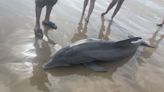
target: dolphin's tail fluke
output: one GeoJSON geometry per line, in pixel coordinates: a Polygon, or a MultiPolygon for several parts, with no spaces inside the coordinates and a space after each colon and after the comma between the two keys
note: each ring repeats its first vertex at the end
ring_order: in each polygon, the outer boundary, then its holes
{"type": "Polygon", "coordinates": [[[142,41],[141,45],[146,47],[155,48],[155,46],[152,46],[143,41],[142,41]]]}
{"type": "MultiPolygon", "coordinates": [[[[155,46],[152,46],[143,41],[141,42],[141,46],[150,47],[151,48],[155,48],[155,46]]],[[[135,38],[135,36],[131,35],[129,35],[128,38],[135,38]]]]}

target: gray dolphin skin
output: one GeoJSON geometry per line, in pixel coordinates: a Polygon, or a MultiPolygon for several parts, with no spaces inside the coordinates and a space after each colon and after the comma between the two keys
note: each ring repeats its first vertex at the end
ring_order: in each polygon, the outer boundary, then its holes
{"type": "Polygon", "coordinates": [[[69,66],[73,65],[82,64],[91,69],[95,71],[107,71],[105,68],[95,63],[98,62],[109,62],[117,60],[120,60],[128,57],[134,55],[136,51],[139,46],[153,47],[147,44],[141,40],[139,40],[143,38],[137,37],[134,37],[130,38],[116,42],[104,41],[105,40],[91,39],[87,39],[79,41],[71,45],[61,49],[54,55],[52,59],[50,59],[48,63],[46,63],[43,67],[45,70],[50,69],[56,67],[65,66],[69,66]]]}

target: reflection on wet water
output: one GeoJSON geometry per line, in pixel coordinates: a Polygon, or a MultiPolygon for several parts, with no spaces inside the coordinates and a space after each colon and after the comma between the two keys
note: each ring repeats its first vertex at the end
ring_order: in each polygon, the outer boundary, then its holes
{"type": "Polygon", "coordinates": [[[84,25],[83,26],[83,22],[84,18],[82,14],[79,24],[78,22],[77,32],[75,32],[72,39],[71,40],[72,43],[82,39],[86,39],[88,37],[86,33],[87,33],[87,27],[88,23],[86,21],[84,25]]]}
{"type": "Polygon", "coordinates": [[[33,69],[32,74],[34,75],[29,78],[30,80],[30,82],[32,86],[36,86],[38,90],[45,92],[49,92],[49,90],[46,85],[47,82],[48,84],[48,80],[47,75],[45,71],[43,71],[42,66],[46,60],[47,62],[50,57],[50,53],[51,54],[50,48],[48,44],[49,43],[43,40],[41,44],[42,44],[42,45],[41,49],[39,45],[37,42],[38,42],[36,38],[35,41],[35,42],[34,45],[36,50],[36,54],[37,56],[33,59],[32,63],[33,61],[33,69]]]}
{"type": "Polygon", "coordinates": [[[111,26],[112,26],[113,21],[109,21],[108,26],[107,26],[107,29],[105,28],[105,23],[104,23],[105,22],[104,17],[101,17],[101,27],[100,28],[99,36],[98,37],[99,39],[103,39],[103,40],[109,40],[109,36],[112,30],[111,30],[111,26]],[[105,30],[106,29],[106,30],[105,30]]]}
{"type": "Polygon", "coordinates": [[[154,48],[144,48],[142,52],[141,51],[141,56],[143,56],[139,58],[142,60],[139,60],[145,62],[147,58],[148,59],[151,58],[152,55],[155,51],[156,53],[156,51],[159,47],[160,42],[164,39],[164,34],[160,35],[158,39],[157,36],[158,38],[158,33],[162,30],[159,26],[159,28],[157,28],[157,30],[153,33],[151,38],[149,38],[149,41],[150,45],[156,47],[154,48]]]}
{"type": "Polygon", "coordinates": [[[145,50],[148,48],[145,48],[143,52],[148,52],[142,55],[142,56],[146,58],[150,58],[154,51],[155,52],[159,46],[160,42],[164,39],[164,34],[159,37],[161,38],[157,38],[157,36],[159,32],[161,29],[162,28],[158,28],[156,32],[154,33],[153,34],[151,38],[149,40],[150,45],[155,46],[155,48],[153,49],[145,50]]]}
{"type": "Polygon", "coordinates": [[[109,0],[97,0],[95,6],[92,16],[89,23],[85,22],[84,16],[82,15],[83,5],[84,0],[59,0],[58,4],[54,8],[51,16],[53,21],[55,21],[59,28],[56,30],[49,29],[48,27],[42,26],[44,30],[44,39],[39,39],[35,38],[33,31],[35,19],[34,12],[34,0],[0,0],[1,5],[0,10],[2,13],[0,17],[0,53],[0,87],[1,91],[6,92],[76,92],[163,92],[164,78],[163,80],[164,72],[163,63],[164,55],[164,33],[163,28],[156,28],[155,24],[157,19],[163,17],[164,4],[163,0],[143,0],[142,2],[139,0],[126,0],[124,4],[116,17],[114,21],[109,21],[111,14],[110,12],[106,17],[100,17],[100,14],[105,10],[108,5],[109,0]],[[103,63],[102,66],[106,67],[109,71],[105,73],[95,72],[86,68],[82,65],[70,67],[62,67],[53,69],[48,71],[44,71],[41,66],[48,61],[59,49],[65,46],[82,39],[89,38],[97,38],[99,39],[116,41],[127,38],[128,34],[143,37],[145,41],[156,47],[157,48],[139,48],[135,55],[126,59],[118,61],[107,63],[103,63]]]}

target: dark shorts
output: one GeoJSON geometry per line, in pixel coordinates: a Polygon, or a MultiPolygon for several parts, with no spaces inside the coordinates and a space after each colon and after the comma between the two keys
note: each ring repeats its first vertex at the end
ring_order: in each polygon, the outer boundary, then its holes
{"type": "Polygon", "coordinates": [[[40,7],[49,6],[54,6],[52,5],[56,4],[57,0],[35,0],[36,7],[40,7]]]}

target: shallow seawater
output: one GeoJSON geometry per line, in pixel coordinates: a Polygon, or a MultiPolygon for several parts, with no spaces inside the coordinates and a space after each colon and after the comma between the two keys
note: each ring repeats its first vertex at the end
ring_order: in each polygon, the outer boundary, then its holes
{"type": "MultiPolygon", "coordinates": [[[[34,26],[35,22],[35,9],[34,0],[0,0],[0,72],[0,88],[1,92],[163,92],[164,90],[164,66],[164,28],[159,28],[155,25],[164,17],[164,0],[125,0],[125,1],[121,9],[115,18],[113,23],[111,25],[110,18],[112,11],[107,14],[104,18],[101,18],[100,15],[106,8],[111,1],[112,0],[97,0],[94,11],[91,16],[88,26],[81,17],[83,6],[83,0],[58,0],[58,4],[54,6],[51,16],[51,20],[57,24],[58,28],[57,30],[53,30],[46,27],[42,26],[45,35],[43,40],[35,39],[33,31],[34,26]],[[110,71],[101,73],[92,71],[88,69],[83,66],[78,66],[63,68],[57,68],[52,70],[46,71],[42,70],[42,65],[48,61],[58,49],[68,45],[81,39],[90,38],[95,38],[107,40],[116,41],[123,39],[127,39],[128,35],[131,35],[143,37],[143,41],[144,40],[157,48],[139,48],[135,55],[133,57],[118,61],[106,64],[102,64],[110,71]]],[[[44,18],[45,10],[44,8],[42,15],[42,21],[44,18]]],[[[87,15],[88,8],[86,12],[87,15]]]]}

